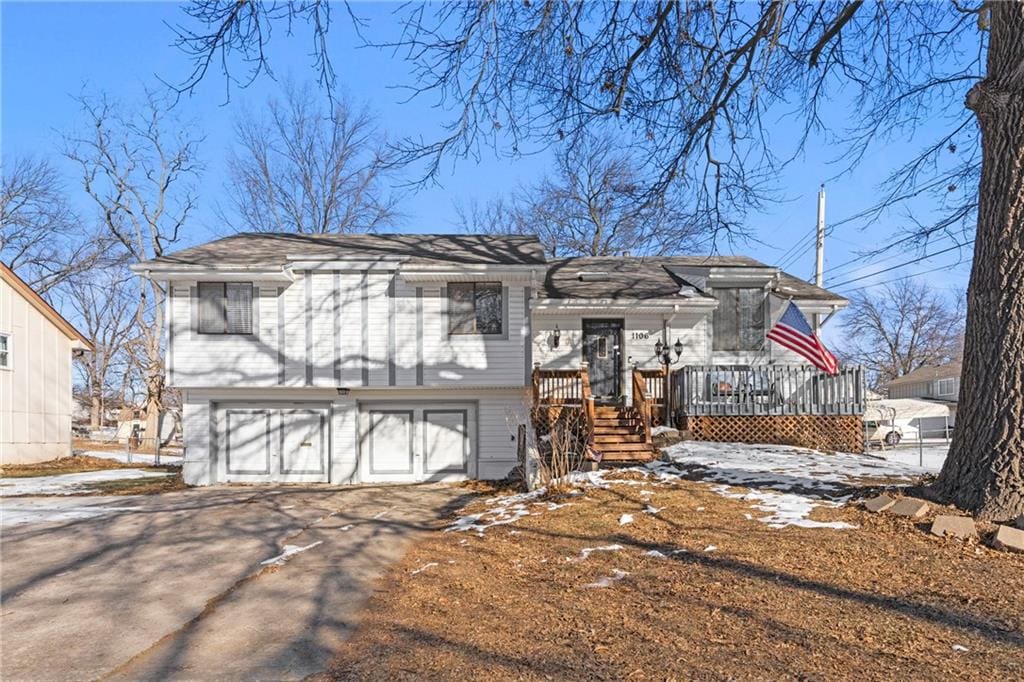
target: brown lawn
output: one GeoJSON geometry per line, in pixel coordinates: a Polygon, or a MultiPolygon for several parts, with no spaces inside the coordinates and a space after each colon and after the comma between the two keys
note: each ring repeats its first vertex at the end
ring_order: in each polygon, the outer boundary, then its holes
{"type": "MultiPolygon", "coordinates": [[[[763,515],[744,501],[724,498],[696,481],[669,484],[618,485],[609,490],[587,489],[584,496],[557,500],[571,505],[551,510],[546,503],[528,505],[531,516],[483,532],[437,532],[417,546],[391,571],[365,609],[358,631],[338,653],[325,679],[568,679],[1024,679],[1024,557],[926,534],[925,523],[869,514],[854,507],[815,509],[812,519],[849,521],[860,527],[852,530],[775,528],[745,517],[763,515]],[[582,548],[621,544],[621,551],[597,551],[579,560],[582,548]],[[626,574],[604,587],[586,587],[618,572],[626,574]],[[647,503],[664,509],[655,515],[642,512],[647,503]],[[619,525],[623,513],[633,514],[634,523],[619,525]],[[669,558],[647,556],[654,549],[669,558]]],[[[475,501],[472,511],[488,508],[475,501]]]]}
{"type": "Polygon", "coordinates": [[[69,474],[110,469],[131,468],[135,465],[129,465],[115,460],[84,455],[76,455],[53,460],[28,464],[6,465],[0,466],[0,477],[17,478],[69,474]]]}
{"type": "Polygon", "coordinates": [[[157,467],[144,464],[129,464],[115,460],[85,455],[76,455],[53,460],[29,464],[9,465],[0,466],[0,478],[23,478],[80,473],[93,471],[132,468],[164,472],[172,474],[171,476],[133,479],[121,479],[90,483],[87,489],[76,491],[75,495],[121,495],[154,494],[185,489],[185,485],[179,468],[164,466],[157,467]]]}

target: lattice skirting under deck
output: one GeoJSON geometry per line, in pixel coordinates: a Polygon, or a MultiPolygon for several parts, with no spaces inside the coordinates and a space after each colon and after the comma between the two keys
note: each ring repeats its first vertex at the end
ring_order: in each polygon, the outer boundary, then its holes
{"type": "Polygon", "coordinates": [[[726,442],[784,444],[821,450],[860,453],[864,452],[864,431],[862,418],[858,416],[842,415],[775,415],[771,416],[693,416],[684,418],[682,426],[690,431],[695,440],[726,442]]]}

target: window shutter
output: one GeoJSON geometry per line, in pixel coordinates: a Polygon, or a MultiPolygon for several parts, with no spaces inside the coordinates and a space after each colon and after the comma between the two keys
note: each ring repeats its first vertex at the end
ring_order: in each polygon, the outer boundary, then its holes
{"type": "Polygon", "coordinates": [[[224,284],[215,282],[200,282],[198,287],[199,299],[199,332],[211,334],[221,334],[226,332],[226,318],[224,306],[224,284]]]}
{"type": "Polygon", "coordinates": [[[251,334],[253,314],[252,285],[248,283],[226,283],[226,331],[230,334],[251,334]]]}

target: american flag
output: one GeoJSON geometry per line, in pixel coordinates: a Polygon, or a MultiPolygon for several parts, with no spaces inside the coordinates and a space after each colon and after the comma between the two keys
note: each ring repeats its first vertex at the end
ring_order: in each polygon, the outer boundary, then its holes
{"type": "Polygon", "coordinates": [[[801,355],[818,368],[830,375],[838,375],[838,362],[832,353],[826,349],[819,339],[814,333],[806,318],[793,303],[789,302],[785,311],[772,328],[767,332],[767,338],[801,355]]]}

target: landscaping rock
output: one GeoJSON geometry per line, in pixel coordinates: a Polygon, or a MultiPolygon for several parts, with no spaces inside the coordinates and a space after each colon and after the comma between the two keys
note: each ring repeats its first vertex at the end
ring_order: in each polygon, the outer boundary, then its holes
{"type": "Polygon", "coordinates": [[[896,503],[890,510],[892,514],[915,519],[920,518],[926,514],[929,509],[929,505],[924,501],[912,498],[903,498],[896,503]]]}
{"type": "Polygon", "coordinates": [[[997,549],[1020,552],[1024,552],[1024,530],[1019,529],[1008,526],[999,525],[992,541],[992,546],[997,549]]]}
{"type": "Polygon", "coordinates": [[[978,536],[973,519],[969,517],[945,515],[941,515],[936,517],[932,524],[931,531],[932,534],[940,537],[952,537],[962,539],[977,539],[978,536]]]}
{"type": "Polygon", "coordinates": [[[1019,529],[1020,529],[1024,530],[1024,514],[1022,514],[1017,520],[1015,524],[1015,526],[1019,529]]]}
{"type": "Polygon", "coordinates": [[[887,510],[893,507],[896,503],[895,499],[888,495],[883,494],[865,501],[863,505],[865,509],[873,513],[879,513],[887,510]]]}

